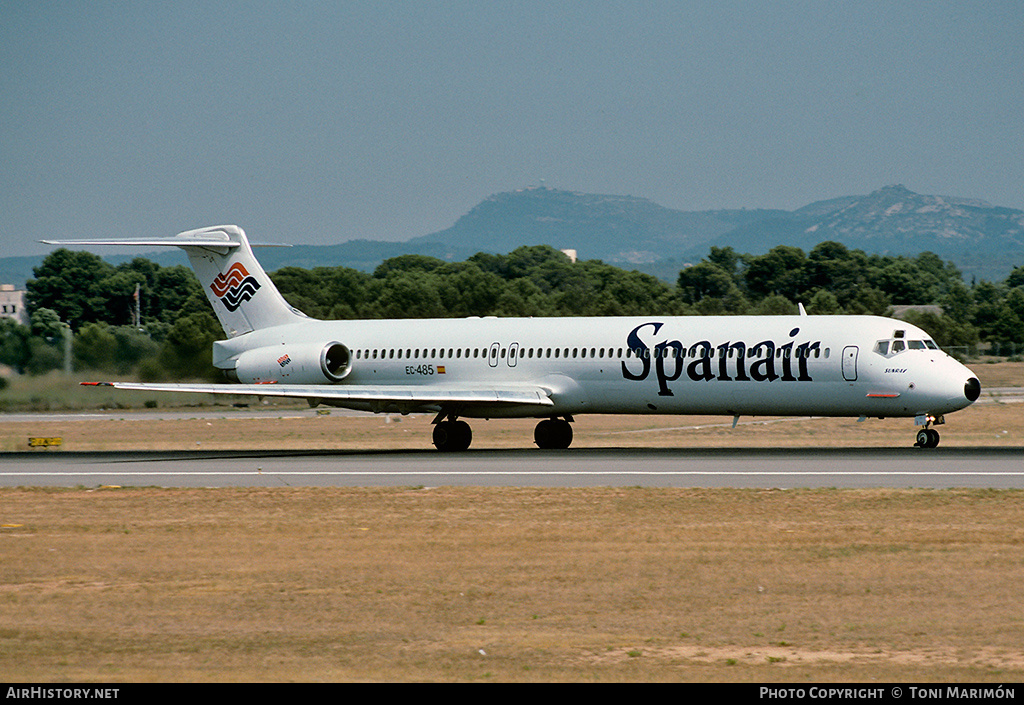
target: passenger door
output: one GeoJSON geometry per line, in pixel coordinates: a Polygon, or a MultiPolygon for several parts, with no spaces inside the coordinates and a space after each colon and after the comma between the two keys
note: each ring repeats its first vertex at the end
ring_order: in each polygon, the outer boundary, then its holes
{"type": "Polygon", "coordinates": [[[519,343],[512,343],[509,348],[508,353],[507,363],[509,367],[516,367],[518,358],[519,350],[519,343]]]}
{"type": "Polygon", "coordinates": [[[854,346],[849,346],[843,349],[842,364],[842,369],[844,380],[849,381],[857,381],[857,367],[858,347],[854,346]]]}

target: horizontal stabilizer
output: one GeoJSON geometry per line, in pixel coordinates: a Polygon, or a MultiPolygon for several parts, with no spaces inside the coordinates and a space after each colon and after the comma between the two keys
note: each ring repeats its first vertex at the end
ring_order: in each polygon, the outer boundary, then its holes
{"type": "MultiPolygon", "coordinates": [[[[79,240],[40,240],[39,243],[58,246],[109,246],[132,247],[215,247],[236,248],[240,247],[240,243],[214,239],[189,239],[173,237],[167,238],[131,239],[79,240]]],[[[249,242],[250,247],[292,247],[291,243],[255,242],[249,242]]]]}
{"type": "Polygon", "coordinates": [[[131,239],[87,240],[39,240],[43,244],[62,246],[76,245],[87,246],[154,247],[168,246],[185,247],[218,247],[235,248],[239,247],[241,243],[215,239],[189,239],[172,237],[170,238],[131,239]]]}

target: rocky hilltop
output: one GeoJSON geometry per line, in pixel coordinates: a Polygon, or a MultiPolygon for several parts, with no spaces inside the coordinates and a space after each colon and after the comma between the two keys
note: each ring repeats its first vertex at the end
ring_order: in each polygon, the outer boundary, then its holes
{"type": "Polygon", "coordinates": [[[865,196],[840,198],[820,202],[737,229],[717,239],[715,245],[728,244],[738,251],[760,253],[780,243],[809,249],[825,240],[839,241],[849,247],[880,254],[915,254],[928,250],[956,263],[964,272],[988,279],[1002,279],[1014,266],[1024,263],[1024,211],[994,206],[981,200],[956,197],[917,194],[900,185],[883,187],[865,196]]]}

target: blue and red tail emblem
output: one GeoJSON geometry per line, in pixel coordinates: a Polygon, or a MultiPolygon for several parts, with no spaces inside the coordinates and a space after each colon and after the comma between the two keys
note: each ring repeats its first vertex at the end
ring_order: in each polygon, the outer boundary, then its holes
{"type": "Polygon", "coordinates": [[[249,274],[245,267],[240,263],[235,263],[225,272],[218,275],[211,285],[211,289],[229,311],[234,312],[243,302],[251,299],[260,286],[257,280],[249,274]]]}

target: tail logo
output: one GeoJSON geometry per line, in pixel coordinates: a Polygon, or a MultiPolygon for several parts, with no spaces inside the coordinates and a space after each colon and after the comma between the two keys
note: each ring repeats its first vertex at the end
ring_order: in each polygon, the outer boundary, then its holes
{"type": "Polygon", "coordinates": [[[257,280],[249,274],[245,267],[240,263],[235,263],[225,272],[218,275],[210,286],[215,295],[219,298],[228,311],[235,312],[243,302],[251,299],[260,286],[257,280]]]}

